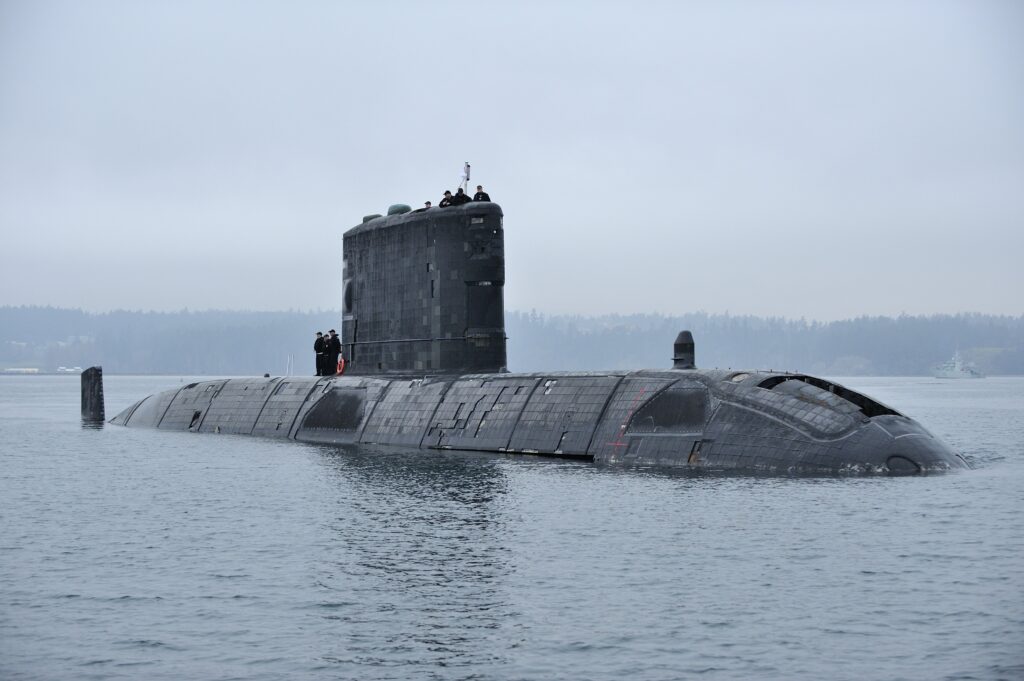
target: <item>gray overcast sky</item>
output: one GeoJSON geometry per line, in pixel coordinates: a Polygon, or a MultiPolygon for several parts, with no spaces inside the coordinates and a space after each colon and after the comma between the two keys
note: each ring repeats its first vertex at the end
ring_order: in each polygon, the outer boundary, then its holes
{"type": "Polygon", "coordinates": [[[341,234],[364,216],[399,201],[417,205],[456,185],[464,160],[506,212],[507,308],[548,312],[723,312],[831,319],[867,314],[958,312],[1024,314],[1024,2],[706,2],[702,3],[66,2],[0,0],[0,304],[48,304],[93,309],[340,308],[341,234]]]}

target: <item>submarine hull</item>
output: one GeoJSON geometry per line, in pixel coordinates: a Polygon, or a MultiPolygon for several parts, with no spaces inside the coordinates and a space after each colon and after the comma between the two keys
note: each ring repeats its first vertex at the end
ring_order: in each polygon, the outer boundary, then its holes
{"type": "Polygon", "coordinates": [[[611,465],[632,465],[792,474],[919,474],[968,468],[967,461],[912,419],[843,386],[805,375],[708,370],[527,374],[496,373],[455,376],[359,376],[222,379],[195,383],[145,398],[112,418],[111,424],[205,433],[252,435],[314,443],[391,445],[429,450],[466,450],[573,457],[611,465]]]}

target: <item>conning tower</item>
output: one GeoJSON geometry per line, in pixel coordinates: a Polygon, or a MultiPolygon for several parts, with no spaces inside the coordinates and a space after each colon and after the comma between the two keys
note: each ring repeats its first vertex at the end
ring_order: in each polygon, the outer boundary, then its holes
{"type": "Polygon", "coordinates": [[[474,202],[457,206],[414,211],[403,205],[392,206],[387,216],[366,216],[362,224],[347,231],[343,238],[343,314],[342,337],[347,374],[408,374],[495,373],[507,371],[503,302],[504,271],[503,214],[500,206],[491,202],[474,202]]]}

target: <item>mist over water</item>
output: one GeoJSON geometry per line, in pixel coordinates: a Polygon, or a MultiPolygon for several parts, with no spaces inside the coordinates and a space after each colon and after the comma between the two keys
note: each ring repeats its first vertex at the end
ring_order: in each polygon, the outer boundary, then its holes
{"type": "MultiPolygon", "coordinates": [[[[839,379],[919,420],[975,463],[973,472],[921,478],[780,478],[681,474],[655,469],[625,470],[551,459],[395,449],[324,447],[253,439],[116,428],[83,429],[78,420],[78,380],[73,377],[3,377],[0,391],[0,677],[11,679],[48,678],[138,679],[222,678],[495,679],[519,678],[664,679],[702,674],[710,678],[902,678],[906,679],[1019,678],[1024,672],[1024,520],[1024,378],[969,381],[895,378],[839,379]]],[[[142,396],[189,379],[107,376],[108,417],[142,396]]]]}

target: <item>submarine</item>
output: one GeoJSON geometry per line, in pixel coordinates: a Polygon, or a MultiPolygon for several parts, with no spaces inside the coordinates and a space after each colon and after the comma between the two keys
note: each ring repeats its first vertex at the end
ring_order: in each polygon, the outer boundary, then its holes
{"type": "Polygon", "coordinates": [[[660,370],[517,373],[507,371],[503,292],[505,281],[503,210],[490,201],[412,211],[406,204],[391,205],[386,215],[372,214],[343,234],[342,311],[343,374],[326,377],[273,377],[222,379],[198,382],[146,397],[115,416],[109,423],[129,427],[268,437],[309,443],[390,445],[425,450],[464,450],[577,458],[601,464],[652,466],[707,471],[728,470],[774,474],[852,474],[911,475],[970,468],[967,461],[916,421],[888,406],[837,383],[800,373],[696,368],[693,334],[682,330],[673,343],[671,367],[660,370]]]}

